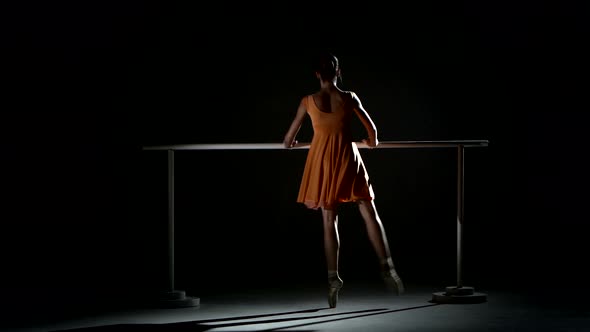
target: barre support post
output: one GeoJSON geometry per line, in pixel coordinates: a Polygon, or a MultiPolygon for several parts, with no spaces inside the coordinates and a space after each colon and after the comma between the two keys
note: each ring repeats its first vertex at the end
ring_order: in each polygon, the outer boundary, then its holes
{"type": "Polygon", "coordinates": [[[200,306],[200,299],[197,297],[193,297],[187,296],[185,291],[175,289],[175,256],[174,252],[175,246],[175,232],[174,234],[175,226],[175,153],[174,149],[167,149],[167,156],[168,190],[168,277],[168,287],[160,299],[159,305],[168,308],[191,307],[200,306]]]}
{"type": "Polygon", "coordinates": [[[460,145],[457,149],[457,220],[457,287],[463,287],[462,274],[462,251],[463,231],[464,209],[464,147],[460,145]]]}
{"type": "Polygon", "coordinates": [[[174,272],[174,247],[175,249],[174,239],[175,207],[174,203],[175,199],[174,195],[175,189],[175,181],[174,174],[175,169],[174,160],[175,162],[174,154],[174,150],[167,150],[168,158],[168,226],[168,291],[173,292],[175,288],[174,279],[175,279],[174,272]]]}
{"type": "Polygon", "coordinates": [[[464,154],[465,146],[461,144],[457,146],[457,215],[456,219],[457,223],[456,252],[456,286],[448,286],[444,292],[436,292],[432,294],[432,302],[439,303],[481,303],[487,301],[487,295],[483,293],[475,292],[473,287],[463,285],[462,267],[463,259],[463,235],[464,213],[464,154]]]}

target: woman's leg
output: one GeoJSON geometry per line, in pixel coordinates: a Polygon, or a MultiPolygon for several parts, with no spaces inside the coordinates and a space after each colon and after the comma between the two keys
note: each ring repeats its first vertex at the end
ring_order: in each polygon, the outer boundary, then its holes
{"type": "Polygon", "coordinates": [[[371,243],[379,259],[382,276],[388,288],[395,291],[399,294],[404,293],[404,286],[395,269],[391,256],[388,242],[384,227],[377,212],[374,201],[363,200],[358,202],[361,215],[364,219],[368,236],[371,243]]]}
{"type": "Polygon", "coordinates": [[[386,262],[391,256],[387,238],[384,227],[380,219],[373,201],[364,201],[359,201],[359,207],[361,215],[364,219],[368,236],[371,243],[381,263],[386,262]]]}
{"type": "Polygon", "coordinates": [[[342,281],[339,276],[338,270],[339,252],[339,246],[338,221],[337,212],[332,209],[322,209],[324,237],[324,248],[326,261],[327,265],[329,290],[328,301],[331,308],[336,307],[338,299],[338,292],[342,286],[342,281]]]}

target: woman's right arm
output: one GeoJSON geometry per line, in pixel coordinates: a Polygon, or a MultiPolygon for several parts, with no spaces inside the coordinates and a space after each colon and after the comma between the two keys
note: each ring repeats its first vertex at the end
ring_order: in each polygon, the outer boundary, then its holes
{"type": "Polygon", "coordinates": [[[377,132],[377,128],[375,124],[368,113],[363,106],[361,102],[359,97],[354,93],[352,95],[354,110],[356,114],[360,120],[367,131],[368,137],[366,140],[362,140],[371,148],[374,148],[379,144],[377,132]]]}
{"type": "Polygon", "coordinates": [[[298,107],[297,112],[287,132],[284,137],[283,143],[285,148],[292,148],[297,142],[295,139],[298,132],[301,126],[306,115],[307,111],[305,100],[305,98],[302,98],[298,107]]]}

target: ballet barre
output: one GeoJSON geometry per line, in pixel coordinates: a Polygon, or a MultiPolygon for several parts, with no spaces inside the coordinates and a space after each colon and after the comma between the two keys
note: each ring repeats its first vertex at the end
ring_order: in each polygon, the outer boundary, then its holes
{"type": "MultiPolygon", "coordinates": [[[[144,150],[255,150],[298,149],[308,149],[311,143],[297,143],[291,148],[284,147],[283,143],[206,143],[204,144],[188,144],[174,145],[152,146],[144,147],[144,150]]],[[[456,147],[460,146],[465,147],[469,147],[488,146],[488,140],[449,140],[447,141],[390,141],[380,142],[375,148],[429,148],[456,147]]],[[[369,148],[364,142],[356,142],[357,148],[369,148]]]]}
{"type": "MultiPolygon", "coordinates": [[[[444,291],[432,293],[432,302],[441,303],[481,303],[487,301],[487,294],[475,292],[474,288],[463,284],[462,268],[463,262],[463,242],[464,204],[464,158],[465,148],[476,147],[488,147],[489,140],[441,140],[439,141],[382,141],[375,147],[369,147],[365,142],[354,142],[356,146],[361,149],[410,148],[455,148],[457,153],[457,209],[456,219],[457,223],[456,270],[456,285],[447,287],[444,291]]],[[[162,299],[166,307],[181,307],[196,306],[200,304],[199,298],[186,296],[184,291],[175,289],[174,280],[174,200],[174,152],[180,150],[302,150],[309,149],[311,143],[304,142],[295,144],[288,148],[282,143],[210,143],[145,146],[142,150],[167,150],[168,162],[168,291],[162,299]]]]}

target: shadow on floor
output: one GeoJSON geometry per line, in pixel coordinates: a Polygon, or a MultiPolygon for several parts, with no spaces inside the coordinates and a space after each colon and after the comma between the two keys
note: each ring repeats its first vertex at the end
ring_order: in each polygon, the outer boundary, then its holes
{"type": "MultiPolygon", "coordinates": [[[[194,332],[207,331],[216,328],[232,328],[245,326],[282,323],[286,325],[264,329],[260,329],[257,331],[273,331],[287,329],[291,331],[297,331],[291,329],[312,325],[323,324],[342,320],[363,318],[369,316],[387,314],[391,313],[417,309],[439,305],[440,304],[430,304],[390,310],[383,308],[322,314],[313,314],[318,312],[332,309],[324,308],[266,314],[241,316],[181,322],[175,323],[151,324],[119,324],[60,330],[55,330],[51,332],[62,332],[66,331],[73,332],[81,331],[90,332],[110,332],[129,331],[134,332],[189,331],[194,332]],[[295,314],[311,314],[305,316],[278,318],[269,318],[275,316],[292,315],[295,314]]],[[[313,331],[306,329],[305,331],[313,331]]]]}

